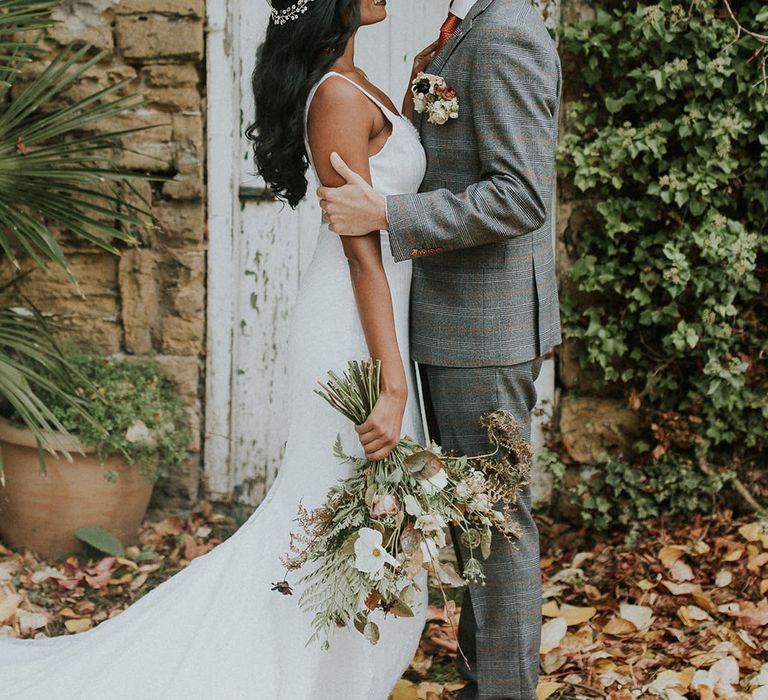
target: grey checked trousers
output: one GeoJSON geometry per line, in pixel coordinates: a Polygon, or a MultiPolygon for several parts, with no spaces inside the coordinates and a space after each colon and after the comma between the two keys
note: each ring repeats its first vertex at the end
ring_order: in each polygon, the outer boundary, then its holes
{"type": "MultiPolygon", "coordinates": [[[[470,665],[459,658],[459,671],[469,682],[459,695],[459,700],[534,700],[538,677],[541,619],[541,586],[538,531],[531,514],[531,492],[527,488],[520,499],[517,514],[523,534],[514,546],[498,533],[494,533],[490,558],[484,562],[486,585],[470,584],[465,595],[459,627],[459,642],[470,665]]],[[[431,436],[446,449],[469,455],[485,453],[490,449],[486,434],[478,421],[482,414],[499,409],[509,410],[519,423],[524,437],[530,440],[531,412],[538,400],[534,383],[540,372],[543,358],[510,366],[467,368],[420,366],[431,436]]],[[[460,561],[468,556],[465,546],[459,542],[457,553],[460,561]]]]}

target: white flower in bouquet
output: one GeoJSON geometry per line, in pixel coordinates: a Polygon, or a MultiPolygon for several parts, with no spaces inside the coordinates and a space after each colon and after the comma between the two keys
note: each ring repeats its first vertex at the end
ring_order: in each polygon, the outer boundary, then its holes
{"type": "Polygon", "coordinates": [[[456,495],[460,498],[466,500],[470,499],[474,493],[467,479],[465,479],[457,483],[455,490],[456,495]]]}
{"type": "Polygon", "coordinates": [[[469,508],[474,511],[479,511],[483,512],[487,511],[491,509],[491,505],[488,498],[486,494],[481,493],[469,502],[469,508]]]}
{"type": "Polygon", "coordinates": [[[404,506],[407,514],[416,517],[420,516],[423,512],[423,510],[417,499],[411,494],[407,494],[404,499],[404,506]]]}
{"type": "Polygon", "coordinates": [[[444,469],[440,469],[438,472],[429,478],[420,480],[422,488],[427,495],[433,495],[440,491],[442,491],[449,483],[447,474],[444,469]]]}
{"type": "Polygon", "coordinates": [[[415,523],[415,527],[425,532],[442,532],[448,525],[440,514],[428,513],[418,516],[415,523]]]}
{"type": "Polygon", "coordinates": [[[383,578],[385,565],[389,564],[394,567],[398,566],[398,561],[386,551],[383,545],[383,538],[381,532],[372,528],[361,528],[354,545],[355,559],[355,568],[364,573],[368,574],[373,581],[383,578]]]}

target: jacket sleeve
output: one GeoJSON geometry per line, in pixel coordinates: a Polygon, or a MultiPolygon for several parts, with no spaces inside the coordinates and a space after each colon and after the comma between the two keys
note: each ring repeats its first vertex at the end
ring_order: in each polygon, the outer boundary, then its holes
{"type": "MultiPolygon", "coordinates": [[[[533,232],[544,224],[553,191],[554,165],[560,86],[560,67],[555,47],[549,36],[538,36],[526,29],[489,32],[477,44],[471,66],[472,92],[462,97],[471,103],[474,134],[479,148],[481,179],[459,194],[442,188],[436,191],[387,197],[387,212],[392,250],[395,260],[400,261],[415,257],[497,243],[533,232]]],[[[430,125],[426,128],[444,128],[430,125]]]]}

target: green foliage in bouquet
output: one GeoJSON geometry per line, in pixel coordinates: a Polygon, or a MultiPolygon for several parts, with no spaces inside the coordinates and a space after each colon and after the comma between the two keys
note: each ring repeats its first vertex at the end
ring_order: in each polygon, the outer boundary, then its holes
{"type": "MultiPolygon", "coordinates": [[[[564,27],[561,36],[562,63],[572,74],[581,96],[566,112],[567,131],[559,146],[559,167],[570,200],[582,195],[585,217],[567,241],[574,261],[563,309],[568,338],[577,339],[583,365],[598,372],[601,380],[623,384],[650,414],[666,412],[686,419],[695,435],[683,445],[670,444],[668,459],[675,451],[686,460],[703,456],[713,465],[764,459],[768,442],[768,256],[768,86],[764,74],[766,46],[760,39],[741,32],[721,1],[637,3],[626,0],[605,0],[593,19],[564,27]]],[[[747,0],[733,5],[738,22],[766,35],[768,8],[761,0],[747,0]]],[[[651,463],[650,448],[640,463],[651,463]]]]}
{"type": "MultiPolygon", "coordinates": [[[[493,528],[512,541],[520,534],[513,515],[519,491],[529,481],[531,446],[521,438],[514,419],[502,410],[482,418],[495,452],[475,457],[446,455],[437,444],[426,449],[404,436],[389,458],[377,463],[346,453],[339,437],[333,451],[341,462],[353,465],[353,475],[330,488],[323,506],[313,510],[301,508],[298,519],[301,531],[291,535],[291,549],[283,560],[288,573],[303,569],[299,605],[313,616],[313,641],[322,639],[326,648],[335,627],[354,627],[375,645],[380,630],[371,615],[375,610],[398,617],[411,617],[413,597],[424,583],[423,570],[432,571],[441,585],[456,586],[466,583],[452,567],[439,561],[439,549],[446,544],[445,530],[451,522],[471,552],[462,574],[469,581],[483,581],[482,559],[489,557],[493,528]]],[[[319,393],[329,404],[356,424],[364,424],[379,396],[380,362],[350,362],[348,371],[341,377],[332,372],[319,393]]],[[[273,585],[281,594],[293,593],[287,580],[273,585]]]]}

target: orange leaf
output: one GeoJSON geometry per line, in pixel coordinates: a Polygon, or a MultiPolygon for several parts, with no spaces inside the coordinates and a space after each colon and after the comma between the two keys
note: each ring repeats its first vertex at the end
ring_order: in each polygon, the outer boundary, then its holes
{"type": "Polygon", "coordinates": [[[88,618],[77,618],[73,619],[65,620],[65,628],[71,633],[77,633],[85,631],[91,628],[93,622],[88,618]]]}

